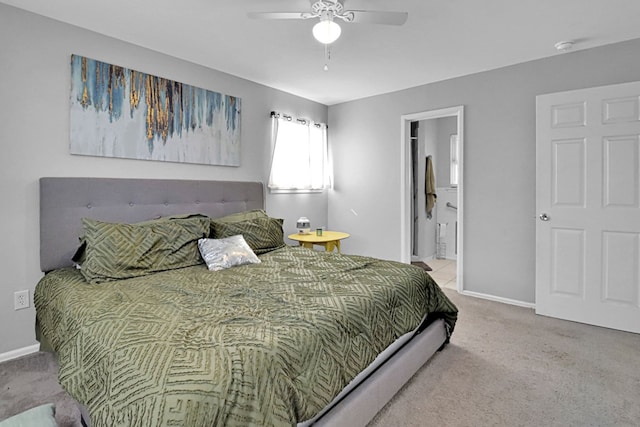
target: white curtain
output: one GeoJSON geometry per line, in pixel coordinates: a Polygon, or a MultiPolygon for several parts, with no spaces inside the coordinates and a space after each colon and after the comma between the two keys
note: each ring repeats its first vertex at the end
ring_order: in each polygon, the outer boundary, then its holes
{"type": "Polygon", "coordinates": [[[283,117],[274,117],[272,119],[273,130],[272,135],[273,154],[268,187],[273,190],[309,191],[322,190],[330,187],[330,175],[327,144],[327,129],[326,124],[302,122],[283,117]]]}

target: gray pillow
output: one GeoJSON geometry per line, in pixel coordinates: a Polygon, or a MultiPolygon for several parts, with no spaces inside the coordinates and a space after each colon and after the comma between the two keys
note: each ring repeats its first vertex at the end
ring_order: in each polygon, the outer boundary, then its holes
{"type": "Polygon", "coordinates": [[[217,271],[235,266],[247,264],[260,263],[260,260],[251,249],[241,234],[220,239],[203,238],[198,240],[198,246],[201,255],[210,271],[217,271]]]}

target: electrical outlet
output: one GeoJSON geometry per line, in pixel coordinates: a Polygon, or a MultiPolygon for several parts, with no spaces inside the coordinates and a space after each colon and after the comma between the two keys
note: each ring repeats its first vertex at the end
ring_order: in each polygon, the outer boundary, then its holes
{"type": "Polygon", "coordinates": [[[18,310],[28,308],[30,305],[29,290],[25,290],[21,291],[18,291],[14,293],[14,310],[18,310]]]}

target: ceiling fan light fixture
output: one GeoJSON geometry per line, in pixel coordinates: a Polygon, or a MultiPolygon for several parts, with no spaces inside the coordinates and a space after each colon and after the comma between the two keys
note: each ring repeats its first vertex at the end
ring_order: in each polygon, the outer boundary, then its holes
{"type": "Polygon", "coordinates": [[[326,44],[330,44],[336,41],[340,37],[341,33],[341,27],[335,22],[330,18],[326,18],[315,24],[312,30],[313,36],[321,43],[326,44]]]}

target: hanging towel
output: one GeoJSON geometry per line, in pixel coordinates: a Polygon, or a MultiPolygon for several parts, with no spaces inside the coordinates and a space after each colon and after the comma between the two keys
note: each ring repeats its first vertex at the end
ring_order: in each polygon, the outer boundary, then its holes
{"type": "Polygon", "coordinates": [[[434,174],[434,170],[432,162],[432,156],[427,156],[426,160],[425,179],[426,210],[426,215],[428,219],[432,219],[432,211],[437,199],[435,178],[434,174]]]}

